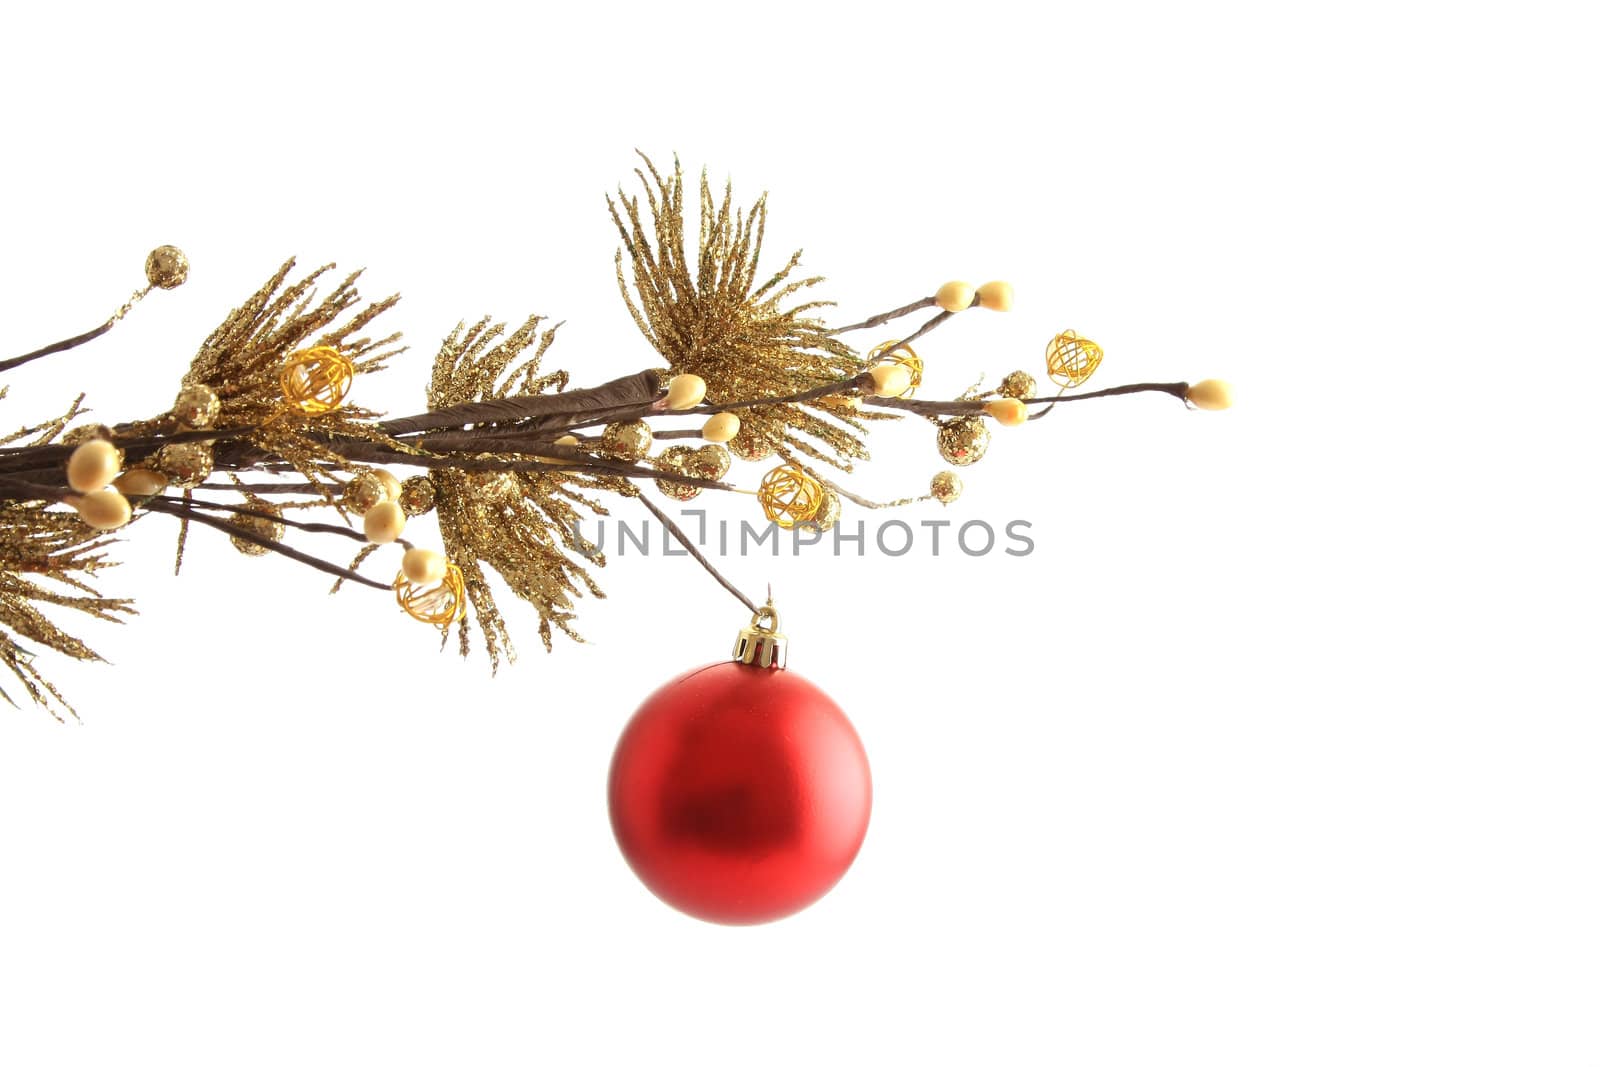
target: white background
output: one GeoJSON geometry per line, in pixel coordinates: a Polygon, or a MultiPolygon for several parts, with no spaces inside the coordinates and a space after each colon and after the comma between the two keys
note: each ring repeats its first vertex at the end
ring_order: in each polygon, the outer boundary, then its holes
{"type": "MultiPolygon", "coordinates": [[[[751,591],[771,580],[794,641],[791,664],[837,696],[872,757],[877,801],[864,852],[836,891],[799,917],[753,930],[708,927],[656,903],[616,854],[603,805],[610,746],[639,699],[677,671],[723,655],[741,613],[688,559],[615,559],[581,621],[591,644],[540,651],[533,612],[510,603],[523,658],[491,681],[481,660],[463,664],[375,592],[326,597],[323,577],[197,535],[183,577],[170,577],[172,528],[154,516],[132,529],[104,589],[140,598],[131,626],[77,625],[114,666],[45,665],[84,715],[64,727],[33,707],[0,713],[0,1060],[8,1064],[557,1063],[1595,1064],[1600,1061],[1600,731],[1592,672],[1596,238],[1593,35],[1572,5],[1050,5],[917,5],[887,16],[860,4],[437,7],[277,5],[13,7],[0,33],[0,353],[20,353],[96,323],[138,283],[146,250],[172,241],[195,263],[188,286],[152,297],[105,340],[8,375],[7,426],[52,414],[81,388],[106,422],[162,411],[200,338],[287,255],[367,268],[366,295],[406,294],[389,319],[415,346],[365,399],[391,412],[417,410],[433,347],[458,319],[542,312],[567,321],[550,359],[591,383],[653,362],[616,296],[602,193],[630,175],[635,147],[771,195],[769,262],[802,245],[844,322],[924,294],[949,277],[1011,279],[1019,300],[1010,317],[973,312],[928,338],[929,396],[1040,363],[1044,340],[1071,326],[1106,346],[1096,385],[1223,376],[1237,385],[1237,408],[1214,416],[1154,395],[1084,404],[997,439],[956,508],[901,517],[1033,521],[1034,555],[730,558],[724,569],[751,591]]],[[[886,496],[918,489],[939,465],[926,425],[884,430],[859,487],[886,496]]],[[[749,518],[748,499],[717,499],[715,515],[749,518]]]]}

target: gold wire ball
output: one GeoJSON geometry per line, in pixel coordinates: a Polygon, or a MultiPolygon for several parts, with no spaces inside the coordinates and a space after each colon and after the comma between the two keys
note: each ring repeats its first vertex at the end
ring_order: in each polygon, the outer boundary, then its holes
{"type": "Polygon", "coordinates": [[[647,455],[653,440],[653,432],[647,423],[637,420],[613,423],[607,425],[601,435],[600,446],[603,452],[618,459],[630,462],[637,462],[647,455]]]}
{"type": "Polygon", "coordinates": [[[1054,383],[1065,388],[1074,388],[1084,383],[1097,369],[1103,358],[1103,349],[1093,341],[1078,336],[1073,330],[1065,330],[1049,342],[1046,353],[1047,370],[1050,378],[1054,383]]]}
{"type": "Polygon", "coordinates": [[[936,473],[933,477],[930,484],[930,495],[938,502],[945,505],[952,503],[960,497],[963,489],[963,484],[959,475],[953,471],[946,470],[936,473]]]}
{"type": "Polygon", "coordinates": [[[280,371],[279,380],[285,398],[307,415],[314,416],[329,413],[342,407],[352,386],[355,369],[353,362],[333,347],[324,345],[298,351],[289,356],[280,371]]]}
{"type": "Polygon", "coordinates": [[[417,475],[407,478],[402,482],[398,502],[408,517],[415,517],[429,513],[434,509],[436,501],[436,488],[431,478],[426,475],[417,475]]]}
{"type": "Polygon", "coordinates": [[[789,529],[802,522],[810,520],[817,514],[823,503],[824,490],[821,483],[796,465],[785,465],[773,469],[764,476],[756,495],[767,518],[783,529],[789,529]]]}
{"type": "Polygon", "coordinates": [[[903,345],[897,340],[891,340],[878,345],[869,352],[867,361],[869,365],[897,365],[905,367],[910,376],[911,384],[899,397],[911,398],[922,382],[924,367],[922,359],[908,345],[903,345]]]}
{"type": "Polygon", "coordinates": [[[990,433],[981,417],[965,416],[942,422],[937,434],[938,449],[945,461],[955,466],[967,466],[977,462],[983,457],[990,442],[990,433]]]}
{"type": "MultiPolygon", "coordinates": [[[[658,469],[697,476],[701,476],[688,468],[696,450],[690,446],[676,445],[662,450],[652,461],[658,469]]],[[[657,485],[661,492],[670,498],[681,501],[692,500],[700,494],[701,487],[658,478],[657,485]]]]}
{"type": "Polygon", "coordinates": [[[445,577],[436,583],[418,584],[408,579],[403,572],[397,574],[394,584],[397,603],[411,618],[446,629],[458,619],[465,609],[464,577],[460,568],[455,563],[447,563],[445,577]]]}
{"type": "Polygon", "coordinates": [[[747,461],[760,461],[772,456],[774,449],[769,439],[754,430],[747,424],[735,436],[726,443],[726,447],[734,456],[747,461]]]}
{"type": "Polygon", "coordinates": [[[1031,375],[1021,370],[1017,370],[1007,374],[1002,381],[997,392],[1003,397],[1025,400],[1032,399],[1036,396],[1036,381],[1031,375]]]}
{"type": "Polygon", "coordinates": [[[145,263],[145,274],[150,285],[166,290],[177,288],[186,281],[190,267],[187,257],[181,250],[171,245],[162,245],[150,252],[145,263]]]}
{"type": "MultiPolygon", "coordinates": [[[[276,506],[252,503],[253,510],[268,513],[264,515],[235,514],[227,521],[230,527],[276,542],[281,541],[285,531],[284,524],[278,520],[282,515],[281,509],[276,506]]],[[[229,535],[234,548],[244,555],[256,557],[266,555],[270,551],[266,546],[235,535],[229,535]]]]}

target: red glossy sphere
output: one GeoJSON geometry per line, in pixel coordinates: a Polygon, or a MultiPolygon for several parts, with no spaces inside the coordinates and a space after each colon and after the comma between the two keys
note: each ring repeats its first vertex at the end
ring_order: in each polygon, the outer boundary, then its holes
{"type": "Polygon", "coordinates": [[[610,771],[609,802],[613,829],[624,856],[641,880],[663,901],[699,919],[726,924],[753,924],[779,919],[802,909],[823,896],[849,868],[864,838],[871,809],[870,773],[864,749],[848,719],[825,693],[792,672],[724,662],[690,671],[659,688],[635,713],[618,742],[610,771]]]}

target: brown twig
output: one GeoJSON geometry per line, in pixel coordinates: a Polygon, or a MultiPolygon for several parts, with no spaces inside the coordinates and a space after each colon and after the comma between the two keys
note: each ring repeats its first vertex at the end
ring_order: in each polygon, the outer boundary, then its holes
{"type": "Polygon", "coordinates": [[[148,499],[143,505],[146,511],[165,514],[185,521],[218,529],[240,539],[277,553],[321,571],[360,584],[386,591],[393,589],[390,585],[369,578],[354,571],[285,545],[273,539],[199,510],[191,504],[186,505],[172,498],[156,496],[148,499]]]}
{"type": "Polygon", "coordinates": [[[107,333],[115,324],[115,320],[111,320],[90,331],[46,346],[30,353],[0,361],[0,372],[10,370],[37,359],[74,348],[93,340],[107,333]]]}
{"type": "MultiPolygon", "coordinates": [[[[986,402],[980,400],[940,401],[909,399],[894,397],[866,397],[863,402],[869,405],[904,410],[923,415],[961,415],[982,413],[986,402]]],[[[1186,382],[1171,383],[1138,383],[1089,392],[1034,398],[1022,402],[1034,405],[1053,405],[1059,403],[1146,392],[1162,392],[1185,400],[1189,386],[1186,382]]]]}
{"type": "Polygon", "coordinates": [[[875,315],[861,322],[838,328],[830,331],[835,334],[876,327],[897,318],[936,304],[936,298],[930,296],[890,311],[875,315]]]}

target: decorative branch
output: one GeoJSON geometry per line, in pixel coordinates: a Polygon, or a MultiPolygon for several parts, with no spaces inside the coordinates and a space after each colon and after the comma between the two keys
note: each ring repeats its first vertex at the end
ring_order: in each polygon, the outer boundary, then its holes
{"type": "MultiPolygon", "coordinates": [[[[1219,381],[1136,384],[1039,398],[1032,375],[1014,370],[997,390],[937,400],[908,397],[934,362],[908,348],[966,308],[1010,310],[1010,285],[947,282],[933,295],[834,329],[818,316],[831,303],[803,298],[822,279],[800,275],[798,252],[773,274],[759,267],[766,199],[740,209],[700,179],[698,246],[691,248],[681,169],[661,172],[646,158],[638,171],[643,195],[618,194],[608,205],[622,244],[616,258],[619,289],[639,331],[666,365],[571,389],[568,372],[542,368],[558,329],[534,315],[519,323],[462,322],[441,341],[426,389],[426,410],[394,419],[360,408],[361,382],[401,351],[398,333],[374,339],[365,332],[398,298],[362,303],[353,273],[313,291],[331,265],[292,280],[290,259],[227,315],[197,349],[169,410],[132,422],[75,425],[83,396],[60,415],[0,439],[0,659],[38,703],[65,708],[18,639],[78,658],[94,658],[84,644],[50,624],[34,605],[49,603],[101,619],[132,611],[130,602],[98,597],[85,579],[110,562],[106,535],[144,511],[177,519],[179,566],[190,529],[224,532],[246,554],[274,554],[367,588],[391,591],[414,619],[455,632],[463,655],[479,639],[493,668],[515,655],[496,597],[508,590],[535,610],[546,649],[557,630],[576,640],[577,598],[604,596],[591,571],[607,562],[578,532],[581,517],[606,514],[609,500],[635,496],[699,565],[754,615],[759,607],[722,574],[648,492],[686,501],[705,489],[754,495],[770,522],[825,529],[837,521],[842,500],[868,509],[957,500],[962,484],[953,469],[935,472],[927,494],[878,503],[857,494],[836,474],[865,459],[869,423],[914,414],[936,423],[939,454],[963,470],[983,457],[992,422],[1018,426],[1068,401],[1160,391],[1209,410],[1228,406],[1230,393],[1219,381]],[[348,568],[281,542],[286,529],[363,545],[348,568]],[[936,308],[910,335],[858,351],[839,338],[936,308]],[[403,549],[400,577],[391,585],[358,572],[381,544],[403,549]],[[409,519],[434,515],[443,553],[403,538],[409,519]],[[733,460],[772,462],[753,491],[732,474],[733,460]],[[284,517],[285,510],[318,509],[342,522],[284,517]],[[24,577],[38,573],[78,591],[63,595],[24,577]]],[[[150,289],[181,285],[189,265],[180,251],[164,245],[145,262],[147,284],[100,327],[0,363],[0,373],[104,336],[150,289]]],[[[1098,368],[1103,350],[1066,330],[1046,348],[1050,380],[1075,389],[1098,368]]]]}

